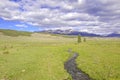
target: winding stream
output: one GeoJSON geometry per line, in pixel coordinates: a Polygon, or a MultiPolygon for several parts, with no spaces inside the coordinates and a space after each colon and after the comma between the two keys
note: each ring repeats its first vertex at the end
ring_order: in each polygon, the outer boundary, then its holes
{"type": "Polygon", "coordinates": [[[73,55],[69,60],[65,62],[64,67],[67,71],[72,77],[73,80],[92,80],[89,76],[89,75],[85,73],[79,69],[78,69],[75,59],[79,56],[78,53],[74,53],[73,55]]]}

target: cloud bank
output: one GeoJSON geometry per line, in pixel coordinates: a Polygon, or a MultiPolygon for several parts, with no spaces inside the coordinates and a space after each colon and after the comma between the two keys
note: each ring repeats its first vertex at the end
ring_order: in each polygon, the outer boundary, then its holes
{"type": "Polygon", "coordinates": [[[47,28],[47,29],[54,28],[66,28],[70,28],[82,31],[85,31],[93,33],[102,34],[106,34],[114,32],[119,32],[120,30],[120,1],[118,0],[1,0],[0,3],[0,18],[4,19],[5,20],[9,20],[13,21],[16,20],[30,24],[35,26],[47,28]]]}

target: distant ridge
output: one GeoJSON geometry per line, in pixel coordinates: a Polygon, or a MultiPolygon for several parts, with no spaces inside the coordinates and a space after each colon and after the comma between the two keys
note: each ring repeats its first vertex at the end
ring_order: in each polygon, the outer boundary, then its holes
{"type": "MultiPolygon", "coordinates": [[[[58,29],[54,30],[49,30],[37,31],[33,31],[36,33],[42,33],[55,34],[69,35],[76,35],[80,34],[81,36],[90,37],[119,37],[120,39],[120,34],[116,32],[106,35],[100,35],[98,34],[85,32],[75,31],[71,29],[64,30],[58,29]]],[[[15,36],[31,36],[31,34],[34,32],[21,31],[14,30],[4,29],[0,29],[0,33],[1,33],[4,35],[17,37],[15,36]]]]}

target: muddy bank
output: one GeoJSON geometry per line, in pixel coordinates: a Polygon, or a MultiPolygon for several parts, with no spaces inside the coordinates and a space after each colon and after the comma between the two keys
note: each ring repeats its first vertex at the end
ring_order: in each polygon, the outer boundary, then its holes
{"type": "Polygon", "coordinates": [[[79,56],[78,53],[74,53],[72,57],[67,61],[65,62],[64,67],[67,71],[72,77],[73,80],[93,80],[88,76],[90,75],[88,75],[79,69],[78,70],[77,65],[75,59],[79,56]]]}

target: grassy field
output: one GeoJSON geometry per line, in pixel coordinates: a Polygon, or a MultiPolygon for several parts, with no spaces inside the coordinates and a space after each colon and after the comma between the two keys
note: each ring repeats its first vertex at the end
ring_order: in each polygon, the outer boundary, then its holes
{"type": "Polygon", "coordinates": [[[120,40],[114,39],[108,40],[110,39],[104,40],[105,39],[99,40],[94,39],[92,40],[91,40],[85,43],[80,43],[82,44],[75,46],[74,44],[71,48],[75,51],[79,52],[79,56],[80,55],[77,60],[78,65],[80,69],[81,69],[90,75],[90,77],[91,77],[96,80],[120,80],[120,75],[119,77],[120,73],[120,40]]]}
{"type": "Polygon", "coordinates": [[[92,77],[93,79],[98,80],[120,80],[120,50],[119,52],[120,46],[120,39],[116,38],[115,39],[91,38],[87,38],[87,42],[83,42],[79,44],[75,43],[78,41],[75,37],[69,38],[71,37],[54,36],[47,34],[46,35],[42,34],[39,34],[35,33],[37,34],[33,34],[30,36],[16,36],[18,37],[4,36],[2,33],[0,36],[0,80],[64,80],[68,78],[70,78],[70,76],[66,71],[64,68],[64,62],[69,58],[71,54],[68,53],[68,49],[70,49],[76,52],[79,52],[79,56],[76,61],[77,61],[78,67],[84,71],[92,77]]]}

